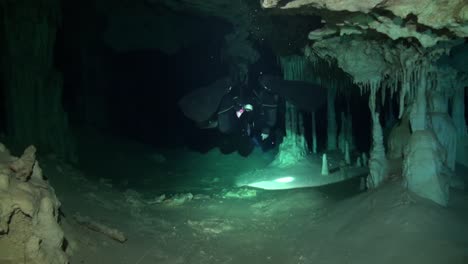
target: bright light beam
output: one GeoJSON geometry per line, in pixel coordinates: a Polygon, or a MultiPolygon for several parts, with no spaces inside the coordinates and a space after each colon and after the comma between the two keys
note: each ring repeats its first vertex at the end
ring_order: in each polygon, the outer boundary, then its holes
{"type": "Polygon", "coordinates": [[[274,181],[278,183],[288,183],[294,181],[294,177],[283,177],[281,178],[275,179],[274,181]]]}

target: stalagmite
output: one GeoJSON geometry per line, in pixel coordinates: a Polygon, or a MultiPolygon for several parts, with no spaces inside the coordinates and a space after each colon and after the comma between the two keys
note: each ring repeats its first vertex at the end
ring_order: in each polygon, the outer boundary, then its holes
{"type": "Polygon", "coordinates": [[[321,175],[329,175],[329,171],[328,164],[327,155],[324,153],[322,156],[322,166],[321,175]]]}
{"type": "Polygon", "coordinates": [[[367,179],[367,184],[368,188],[375,188],[379,186],[384,180],[387,175],[387,163],[383,141],[383,134],[379,119],[379,113],[375,112],[376,96],[377,90],[380,84],[372,81],[370,85],[370,90],[369,107],[371,112],[372,122],[372,145],[370,154],[369,167],[370,175],[367,179]]]}
{"type": "Polygon", "coordinates": [[[361,166],[362,168],[362,160],[360,156],[358,156],[356,162],[356,167],[360,168],[361,166]]]}
{"type": "Polygon", "coordinates": [[[360,182],[360,186],[359,190],[362,191],[364,191],[366,188],[366,179],[363,177],[361,177],[360,182]]]}
{"type": "Polygon", "coordinates": [[[361,155],[362,159],[362,162],[363,166],[367,166],[368,164],[368,158],[366,154],[366,153],[363,152],[361,155]]]}
{"type": "MultiPolygon", "coordinates": [[[[286,102],[286,110],[285,123],[286,135],[279,147],[279,151],[272,165],[280,167],[285,167],[296,164],[297,162],[305,157],[307,153],[307,146],[304,133],[304,129],[302,115],[296,108],[296,107],[288,102],[286,102]]],[[[289,57],[281,57],[280,60],[283,71],[284,79],[289,80],[303,80],[305,77],[304,73],[305,69],[306,61],[303,57],[293,56],[289,57]]]]}
{"type": "Polygon", "coordinates": [[[345,161],[347,165],[350,165],[351,163],[350,151],[349,146],[349,144],[346,140],[345,145],[345,161]]]}
{"type": "Polygon", "coordinates": [[[317,154],[317,138],[316,123],[316,119],[315,112],[312,112],[312,149],[314,154],[317,154]]]}
{"type": "MultiPolygon", "coordinates": [[[[293,105],[287,102],[286,103],[285,130],[286,134],[281,145],[279,146],[279,150],[277,155],[275,159],[272,164],[279,167],[285,167],[290,166],[296,164],[300,160],[304,158],[306,154],[306,149],[303,145],[298,143],[302,142],[301,138],[303,135],[299,134],[298,125],[298,121],[299,117],[297,111],[293,105]]],[[[303,143],[305,144],[305,140],[303,143]]]]}

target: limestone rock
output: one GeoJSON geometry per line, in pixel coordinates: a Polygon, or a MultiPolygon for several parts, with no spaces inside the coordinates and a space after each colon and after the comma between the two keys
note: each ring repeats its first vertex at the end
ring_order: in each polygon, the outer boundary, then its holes
{"type": "MultiPolygon", "coordinates": [[[[371,26],[382,33],[386,34],[392,38],[397,38],[398,35],[405,37],[415,37],[422,43],[429,45],[434,45],[438,38],[446,38],[445,34],[438,31],[443,29],[447,30],[459,37],[468,37],[468,3],[464,0],[443,1],[423,0],[412,1],[392,0],[351,0],[347,1],[333,0],[294,0],[282,5],[278,4],[282,1],[272,0],[261,0],[262,8],[274,8],[285,10],[298,11],[311,13],[318,13],[328,21],[330,22],[334,21],[337,26],[346,26],[346,23],[338,23],[339,19],[343,19],[343,16],[337,17],[336,12],[348,13],[351,18],[357,14],[363,14],[372,20],[379,22],[371,26]],[[415,23],[414,27],[404,25],[400,25],[396,22],[410,18],[411,16],[415,17],[415,23]],[[384,19],[379,19],[379,14],[391,12],[392,16],[389,16],[384,19]]],[[[364,29],[369,27],[369,23],[364,23],[359,26],[364,29]]]]}
{"type": "Polygon", "coordinates": [[[8,153],[9,155],[9,151],[3,143],[0,143],[0,153],[8,153]]]}
{"type": "Polygon", "coordinates": [[[10,175],[3,173],[0,172],[0,191],[4,191],[7,190],[10,184],[10,175]]]}
{"type": "Polygon", "coordinates": [[[396,58],[388,54],[390,50],[386,45],[391,43],[373,41],[369,41],[363,38],[357,37],[346,37],[336,37],[316,42],[312,47],[315,54],[324,59],[329,60],[334,57],[338,64],[338,66],[353,77],[355,83],[360,83],[379,82],[383,76],[389,75],[394,72],[393,65],[390,60],[396,58]]]}
{"type": "Polygon", "coordinates": [[[392,39],[395,40],[402,38],[414,38],[418,40],[422,47],[431,47],[436,45],[440,41],[446,41],[450,39],[444,35],[439,36],[430,30],[423,31],[419,30],[417,25],[414,23],[403,23],[402,20],[398,20],[392,19],[388,17],[379,16],[373,21],[368,24],[369,28],[386,35],[392,39]]]}
{"type": "Polygon", "coordinates": [[[36,158],[35,156],[36,148],[33,146],[29,146],[24,152],[22,156],[18,159],[14,161],[10,164],[10,169],[14,172],[14,176],[18,179],[22,181],[27,181],[30,177],[32,174],[33,169],[36,158]]]}
{"type": "Polygon", "coordinates": [[[68,264],[68,258],[63,249],[64,234],[58,222],[60,202],[57,198],[53,189],[42,176],[42,171],[38,163],[35,159],[35,147],[28,147],[22,157],[9,164],[0,160],[0,238],[8,248],[0,250],[0,259],[5,260],[9,263],[54,264],[68,264]]]}

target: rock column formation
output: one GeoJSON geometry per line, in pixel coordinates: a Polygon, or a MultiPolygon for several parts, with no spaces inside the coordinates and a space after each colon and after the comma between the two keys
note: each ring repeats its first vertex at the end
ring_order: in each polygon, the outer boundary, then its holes
{"type": "Polygon", "coordinates": [[[71,160],[75,160],[74,155],[73,140],[68,128],[68,119],[62,107],[62,97],[63,79],[61,74],[54,67],[54,51],[57,29],[61,21],[60,2],[56,0],[0,2],[0,11],[4,14],[2,23],[5,40],[3,51],[2,79],[4,83],[7,120],[7,135],[17,148],[23,148],[30,144],[34,144],[45,152],[53,152],[59,156],[71,160]]]}

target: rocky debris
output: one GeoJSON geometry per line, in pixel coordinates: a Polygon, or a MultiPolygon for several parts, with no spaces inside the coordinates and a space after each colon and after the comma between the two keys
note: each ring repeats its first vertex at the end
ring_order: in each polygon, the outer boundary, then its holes
{"type": "Polygon", "coordinates": [[[206,195],[200,194],[193,195],[192,193],[179,193],[171,195],[162,194],[151,199],[145,199],[142,194],[130,189],[125,192],[125,198],[126,202],[133,208],[137,209],[142,208],[149,205],[156,205],[156,204],[168,206],[178,206],[190,201],[195,200],[199,200],[210,199],[210,196],[206,195]]]}
{"type": "Polygon", "coordinates": [[[237,188],[239,189],[235,189],[227,191],[222,195],[222,198],[228,198],[243,199],[247,199],[252,198],[257,196],[257,191],[253,189],[247,188],[237,188]]]}
{"type": "Polygon", "coordinates": [[[168,205],[178,205],[188,201],[195,200],[207,200],[211,198],[209,195],[202,194],[198,194],[192,195],[191,193],[187,193],[185,194],[177,194],[174,196],[169,198],[164,194],[161,195],[156,197],[152,200],[148,200],[146,203],[151,205],[154,204],[160,204],[164,203],[168,205]]]}
{"type": "Polygon", "coordinates": [[[140,208],[146,205],[146,201],[145,201],[140,193],[136,191],[131,189],[127,189],[124,193],[125,202],[133,208],[140,208]]]}
{"type": "Polygon", "coordinates": [[[48,264],[63,264],[68,263],[68,258],[64,250],[64,234],[59,223],[59,210],[60,204],[53,189],[43,177],[41,168],[35,158],[35,149],[32,145],[25,150],[21,158],[11,157],[5,147],[0,152],[0,239],[8,248],[0,250],[0,259],[13,263],[48,264]]]}
{"type": "Polygon", "coordinates": [[[150,204],[159,204],[163,202],[166,198],[166,196],[167,195],[163,194],[159,196],[154,198],[153,200],[148,200],[147,203],[150,204]]]}
{"type": "Polygon", "coordinates": [[[128,240],[124,233],[114,228],[109,227],[101,223],[92,220],[88,217],[79,215],[80,214],[75,214],[73,217],[76,222],[81,225],[93,231],[101,233],[107,236],[112,239],[122,243],[128,240]]]}
{"type": "Polygon", "coordinates": [[[176,206],[181,205],[187,202],[192,200],[194,196],[193,195],[192,193],[183,193],[181,194],[177,194],[165,200],[164,200],[163,204],[170,206],[176,206]]]}
{"type": "Polygon", "coordinates": [[[207,200],[212,198],[208,195],[204,194],[197,194],[195,195],[194,195],[193,199],[196,200],[207,200]]]}
{"type": "Polygon", "coordinates": [[[218,235],[225,232],[230,231],[234,229],[234,227],[231,221],[225,219],[211,218],[212,219],[207,219],[199,221],[189,220],[187,222],[188,225],[199,232],[208,235],[218,235]]]}

